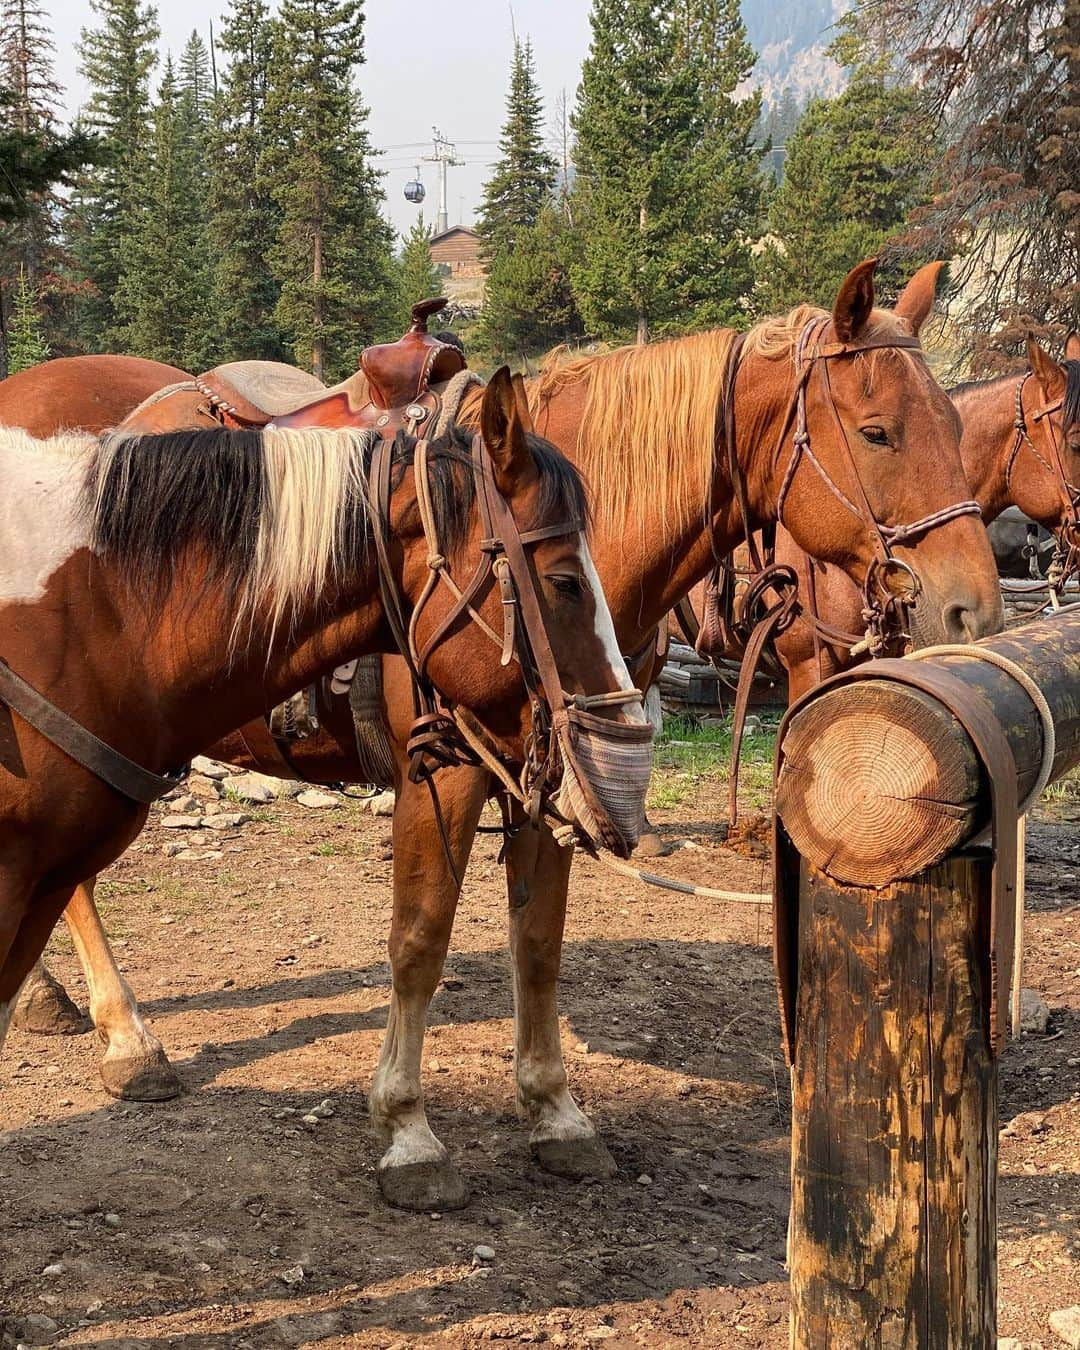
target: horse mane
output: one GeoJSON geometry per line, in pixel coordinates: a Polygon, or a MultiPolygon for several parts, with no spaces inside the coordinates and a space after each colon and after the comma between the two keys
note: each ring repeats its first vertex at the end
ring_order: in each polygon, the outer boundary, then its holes
{"type": "MultiPolygon", "coordinates": [[[[159,595],[174,581],[177,568],[195,547],[206,560],[207,582],[223,584],[237,608],[233,642],[242,631],[251,635],[256,617],[274,633],[292,610],[315,599],[328,585],[353,575],[370,556],[370,522],[367,474],[376,433],[351,429],[294,429],[234,430],[214,428],[135,436],[114,435],[91,439],[84,481],[84,505],[89,518],[91,547],[147,596],[159,595]]],[[[476,489],[468,462],[469,440],[461,430],[455,428],[430,446],[432,503],[444,552],[452,557],[468,538],[476,489]]],[[[575,471],[554,448],[534,437],[529,441],[540,475],[540,511],[559,509],[584,517],[584,490],[575,471]]],[[[415,440],[401,432],[392,451],[396,485],[412,463],[415,440]]]]}
{"type": "MultiPolygon", "coordinates": [[[[659,516],[657,528],[668,533],[684,518],[688,503],[707,514],[723,422],[723,405],[737,333],[731,329],[716,329],[647,345],[629,345],[612,351],[565,360],[565,349],[557,349],[528,389],[530,408],[538,418],[549,400],[568,389],[579,387],[585,392],[585,407],[577,433],[576,460],[594,490],[594,511],[608,529],[625,529],[629,521],[641,519],[644,502],[659,516]]],[[[828,313],[804,304],[782,317],[763,320],[746,334],[739,358],[794,359],[795,344],[807,323],[828,313]]],[[[874,310],[866,336],[907,335],[905,323],[889,311],[874,310]]],[[[883,348],[855,358],[864,365],[868,384],[874,378],[877,359],[899,358],[911,362],[909,350],[883,348]]],[[[462,408],[472,412],[472,399],[462,408]]]]}
{"type": "Polygon", "coordinates": [[[1080,360],[1067,360],[1063,363],[1066,374],[1066,387],[1063,406],[1063,427],[1067,428],[1080,422],[1080,360]]]}

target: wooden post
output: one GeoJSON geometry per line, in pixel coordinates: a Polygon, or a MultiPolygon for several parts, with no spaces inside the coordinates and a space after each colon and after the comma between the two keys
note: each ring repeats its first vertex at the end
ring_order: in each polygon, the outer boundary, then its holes
{"type": "Polygon", "coordinates": [[[980,900],[991,879],[988,860],[959,858],[941,864],[923,877],[879,890],[839,885],[803,862],[800,888],[798,1025],[793,1078],[792,1203],[789,1245],[791,1280],[791,1345],[803,1350],[993,1350],[996,1332],[996,1249],[997,1073],[988,1049],[981,957],[975,938],[980,900]]]}

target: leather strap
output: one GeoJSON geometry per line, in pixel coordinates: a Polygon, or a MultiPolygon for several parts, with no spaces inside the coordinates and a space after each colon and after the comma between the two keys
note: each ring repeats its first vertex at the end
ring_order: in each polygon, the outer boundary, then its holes
{"type": "Polygon", "coordinates": [[[0,701],[16,713],[28,724],[75,761],[126,797],[141,804],[150,804],[174,788],[186,775],[188,766],[163,775],[147,770],[110,746],[58,708],[18,675],[0,657],[0,701]]]}
{"type": "Polygon", "coordinates": [[[261,717],[246,724],[237,731],[248,753],[264,772],[283,779],[306,781],[288,758],[284,745],[271,733],[266,717],[261,717]]]}

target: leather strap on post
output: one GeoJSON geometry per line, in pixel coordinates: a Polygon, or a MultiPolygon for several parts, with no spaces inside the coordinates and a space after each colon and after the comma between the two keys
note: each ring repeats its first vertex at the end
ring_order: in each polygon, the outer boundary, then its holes
{"type": "MultiPolygon", "coordinates": [[[[1008,994],[1015,947],[1015,891],[1017,868],[1017,769],[1007,737],[984,699],[969,685],[941,667],[888,657],[834,676],[791,707],[782,722],[777,741],[776,773],[782,765],[784,735],[792,718],[821,691],[868,679],[888,679],[928,693],[954,716],[968,734],[983,766],[991,794],[992,868],[990,912],[984,916],[980,935],[987,938],[985,975],[989,992],[987,1035],[992,1054],[1000,1054],[1008,1034],[1008,994]]],[[[796,1021],[798,930],[798,880],[792,846],[777,815],[774,824],[774,953],[782,1022],[789,1063],[793,1058],[796,1021]]]]}
{"type": "Polygon", "coordinates": [[[140,804],[150,804],[177,786],[187,772],[187,767],[163,775],[147,770],[110,746],[58,708],[13,671],[4,660],[0,658],[0,701],[71,758],[124,796],[140,804]]]}

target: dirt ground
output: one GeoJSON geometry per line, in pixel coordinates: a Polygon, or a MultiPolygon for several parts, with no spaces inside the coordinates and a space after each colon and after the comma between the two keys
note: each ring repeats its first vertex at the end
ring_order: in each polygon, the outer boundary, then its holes
{"type": "MultiPolygon", "coordinates": [[[[378,1150],[369,1132],[365,1099],[385,1021],[389,981],[384,951],[389,915],[388,824],[350,802],[330,811],[277,802],[219,843],[222,858],[193,862],[162,856],[169,833],[156,822],[109,874],[101,898],[128,977],[189,1089],[181,1100],[153,1105],[112,1102],[99,1084],[93,1037],[39,1038],[11,1031],[0,1072],[0,1346],[37,1337],[67,1346],[220,1348],[464,1346],[498,1340],[566,1346],[785,1347],[789,1105],[770,959],[769,913],[643,888],[578,859],[573,881],[561,1003],[571,1085],[618,1160],[615,1181],[576,1186],[545,1175],[532,1162],[514,1109],[503,887],[493,838],[479,839],[445,976],[433,1008],[425,1071],[431,1121],[471,1184],[473,1203],[462,1213],[412,1216],[386,1209],[373,1179],[378,1150]],[[334,1114],[313,1128],[300,1117],[326,1098],[334,1114]],[[491,1264],[473,1265],[478,1243],[494,1248],[491,1264]]],[[[1001,1332],[1029,1349],[1059,1345],[1046,1320],[1080,1291],[1080,798],[1068,795],[1049,805],[1031,831],[1026,977],[1051,1007],[1050,1031],[1010,1047],[1003,1064],[1000,1223],[1001,1332]]],[[[669,836],[692,842],[657,867],[716,886],[762,889],[768,863],[729,852],[710,824],[723,810],[715,783],[654,814],[669,836]]],[[[84,1004],[85,988],[65,934],[55,938],[52,965],[84,1004]]]]}

